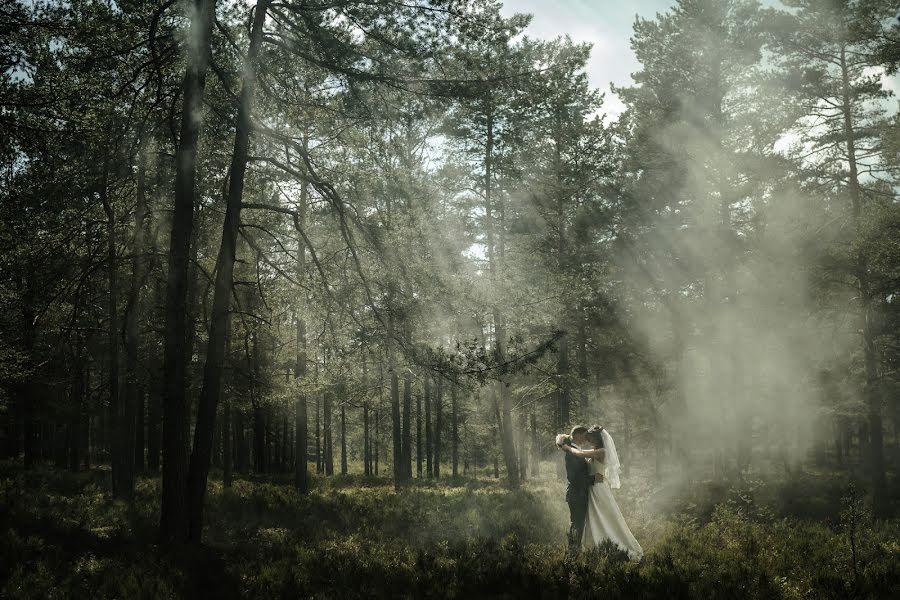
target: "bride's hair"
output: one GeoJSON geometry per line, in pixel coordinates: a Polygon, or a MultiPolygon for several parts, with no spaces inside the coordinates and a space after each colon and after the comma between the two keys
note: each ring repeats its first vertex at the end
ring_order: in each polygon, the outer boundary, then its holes
{"type": "Polygon", "coordinates": [[[593,446],[596,448],[602,447],[603,442],[602,439],[602,434],[603,426],[595,425],[589,428],[586,435],[593,446]]]}

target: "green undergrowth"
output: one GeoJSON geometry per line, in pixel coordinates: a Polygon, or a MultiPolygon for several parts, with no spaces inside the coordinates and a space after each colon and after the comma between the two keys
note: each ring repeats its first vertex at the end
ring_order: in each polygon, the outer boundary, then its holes
{"type": "MultiPolygon", "coordinates": [[[[560,483],[547,479],[510,492],[491,480],[452,486],[445,482],[416,483],[398,493],[382,480],[353,477],[315,480],[314,491],[303,497],[288,484],[240,479],[229,490],[213,480],[208,496],[205,542],[202,548],[161,549],[155,541],[159,479],[140,478],[132,505],[108,498],[109,472],[101,469],[75,474],[40,468],[28,472],[11,464],[0,464],[2,523],[0,538],[0,598],[165,598],[188,597],[442,598],[473,597],[617,598],[900,598],[900,520],[874,521],[864,499],[846,486],[831,515],[819,519],[814,482],[806,481],[808,501],[817,506],[817,519],[785,512],[795,501],[796,489],[774,492],[761,485],[704,493],[666,502],[637,485],[618,494],[626,515],[647,556],[637,565],[609,547],[567,559],[564,543],[567,516],[560,483]]],[[[834,493],[825,482],[829,504],[834,493]]]]}

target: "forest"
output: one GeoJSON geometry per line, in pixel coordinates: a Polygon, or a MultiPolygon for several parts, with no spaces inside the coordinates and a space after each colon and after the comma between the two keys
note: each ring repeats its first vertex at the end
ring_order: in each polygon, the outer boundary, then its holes
{"type": "MultiPolygon", "coordinates": [[[[666,11],[634,17],[629,50],[640,65],[630,84],[602,92],[587,77],[591,44],[530,36],[531,15],[508,12],[498,0],[0,0],[0,592],[3,598],[347,597],[744,598],[884,598],[900,596],[900,108],[900,6],[888,0],[671,0],[666,11]],[[616,438],[623,485],[613,493],[645,555],[632,562],[612,543],[574,553],[567,546],[566,468],[555,435],[598,423],[616,438]]],[[[594,2],[593,19],[604,20],[605,2],[594,2]]]]}

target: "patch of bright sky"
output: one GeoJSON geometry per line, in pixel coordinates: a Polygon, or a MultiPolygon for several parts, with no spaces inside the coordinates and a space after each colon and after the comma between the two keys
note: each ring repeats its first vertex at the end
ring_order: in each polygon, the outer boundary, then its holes
{"type": "MultiPolygon", "coordinates": [[[[591,84],[607,93],[605,111],[609,117],[616,118],[623,109],[622,103],[610,90],[610,83],[621,86],[632,85],[631,74],[639,70],[640,66],[630,47],[630,39],[636,15],[650,20],[660,13],[665,13],[675,4],[675,0],[504,0],[502,13],[507,16],[517,13],[533,14],[532,23],[525,32],[532,37],[543,39],[551,39],[568,34],[575,42],[590,42],[594,47],[586,70],[591,84]]],[[[895,79],[885,81],[886,86],[900,93],[900,83],[895,79]]],[[[778,0],[761,0],[764,5],[777,6],[781,4],[778,0]]]]}
{"type": "Polygon", "coordinates": [[[526,32],[529,36],[542,39],[551,39],[568,34],[574,42],[590,42],[593,46],[587,72],[591,84],[607,93],[605,110],[610,117],[615,118],[624,109],[621,101],[609,92],[611,82],[617,85],[631,85],[631,73],[639,70],[640,66],[630,48],[632,28],[636,15],[646,18],[653,18],[658,12],[665,12],[674,4],[673,0],[504,0],[502,13],[507,16],[517,13],[526,13],[534,15],[532,21],[526,32]]]}

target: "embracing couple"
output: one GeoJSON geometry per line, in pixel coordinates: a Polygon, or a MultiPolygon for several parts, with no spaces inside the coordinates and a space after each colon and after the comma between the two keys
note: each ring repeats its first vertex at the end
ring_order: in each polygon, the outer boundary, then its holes
{"type": "Polygon", "coordinates": [[[572,556],[578,552],[579,547],[594,548],[608,540],[627,553],[631,560],[639,561],[643,555],[641,547],[629,529],[611,492],[611,488],[619,489],[619,461],[613,440],[607,431],[598,425],[593,427],[575,426],[569,435],[561,434],[556,437],[556,445],[565,452],[565,463],[567,478],[566,500],[570,511],[569,549],[572,556]]]}

